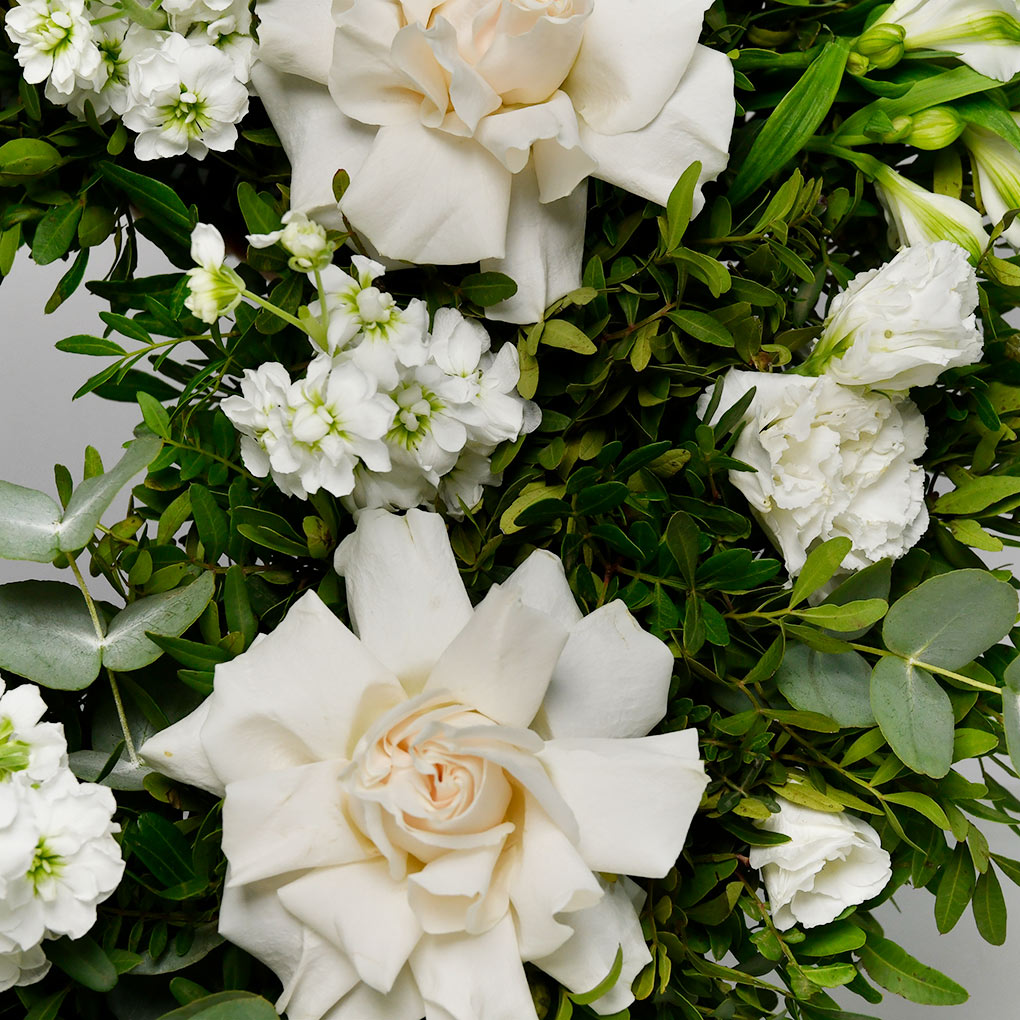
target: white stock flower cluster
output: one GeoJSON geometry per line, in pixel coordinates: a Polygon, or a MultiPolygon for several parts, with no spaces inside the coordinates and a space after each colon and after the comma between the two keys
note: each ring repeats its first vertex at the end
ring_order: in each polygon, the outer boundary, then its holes
{"type": "MultiPolygon", "coordinates": [[[[541,418],[536,406],[515,393],[520,371],[515,348],[509,344],[493,353],[485,327],[450,307],[437,310],[430,331],[425,303],[415,298],[404,308],[376,285],[385,267],[363,256],[354,256],[350,274],[331,264],[309,274],[323,296],[308,307],[311,319],[323,322],[322,345],[302,379],[293,380],[284,366],[274,361],[245,372],[240,395],[227,398],[220,406],[242,434],[242,454],[246,467],[260,478],[270,473],[282,492],[304,499],[322,488],[346,500],[351,509],[376,508],[400,509],[442,502],[455,516],[479,503],[483,486],[499,483],[489,461],[497,444],[534,430],[541,418]]],[[[289,224],[303,243],[316,236],[299,222],[289,224]]],[[[297,256],[314,264],[318,254],[305,242],[297,256]]]]}
{"type": "Polygon", "coordinates": [[[23,0],[6,15],[6,33],[18,47],[16,57],[29,84],[45,83],[45,96],[84,120],[88,103],[101,123],[117,116],[136,134],[135,153],[142,160],[187,154],[202,160],[209,150],[227,151],[237,142],[237,124],[248,111],[248,82],[255,47],[248,4],[243,0],[166,0],[155,10],[132,0],[110,5],[94,0],[23,0]]]}
{"type": "Polygon", "coordinates": [[[120,828],[111,820],[116,806],[112,792],[106,787],[77,781],[68,767],[65,740],[60,725],[40,722],[46,707],[37,689],[29,683],[5,692],[0,679],[0,991],[41,980],[50,967],[41,945],[44,939],[61,937],[80,938],[95,924],[97,904],[108,897],[119,883],[124,866],[115,834],[120,828]]]}
{"type": "MultiPolygon", "coordinates": [[[[789,573],[798,574],[813,546],[842,535],[854,544],[842,566],[855,571],[886,557],[900,557],[918,541],[929,523],[924,498],[924,471],[916,462],[925,450],[926,428],[920,412],[906,394],[912,386],[930,385],[947,369],[974,363],[981,357],[983,341],[974,313],[978,300],[977,278],[962,246],[944,241],[907,247],[884,266],[858,275],[833,301],[818,344],[799,372],[772,375],[731,369],[724,378],[718,409],[725,410],[755,387],[733,454],[755,471],[729,471],[730,482],[746,496],[752,510],[784,556],[789,573]]],[[[708,393],[699,400],[699,414],[705,416],[709,403],[708,393]]]]}

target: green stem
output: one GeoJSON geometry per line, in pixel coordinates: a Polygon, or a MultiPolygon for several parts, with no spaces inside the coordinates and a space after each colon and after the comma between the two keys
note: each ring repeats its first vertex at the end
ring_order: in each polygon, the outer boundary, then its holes
{"type": "Polygon", "coordinates": [[[269,301],[246,289],[242,293],[246,297],[286,322],[296,327],[307,335],[312,336],[304,323],[296,317],[291,315],[269,301]]]}
{"type": "Polygon", "coordinates": [[[990,685],[966,676],[911,657],[902,656],[890,651],[850,642],[848,642],[851,648],[858,651],[880,657],[886,657],[891,656],[903,659],[911,666],[957,681],[976,689],[1001,695],[1002,689],[994,685],[990,685]]]}

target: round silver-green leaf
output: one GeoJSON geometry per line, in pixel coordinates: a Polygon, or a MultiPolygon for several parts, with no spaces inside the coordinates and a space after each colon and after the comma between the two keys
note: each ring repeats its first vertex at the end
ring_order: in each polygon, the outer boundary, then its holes
{"type": "Polygon", "coordinates": [[[51,562],[59,553],[57,536],[61,510],[55,501],[43,492],[0,480],[0,559],[23,560],[38,562],[51,562]]]}
{"type": "Polygon", "coordinates": [[[790,703],[799,710],[819,713],[830,718],[843,727],[870,727],[876,723],[870,700],[871,668],[861,655],[853,651],[840,654],[825,654],[798,643],[790,644],[776,678],[780,690],[790,703]]]}

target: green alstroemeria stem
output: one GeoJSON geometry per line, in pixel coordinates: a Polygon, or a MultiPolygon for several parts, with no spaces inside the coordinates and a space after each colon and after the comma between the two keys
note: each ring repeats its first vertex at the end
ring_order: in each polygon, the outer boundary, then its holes
{"type": "MultiPolygon", "coordinates": [[[[107,668],[107,673],[128,756],[133,767],[140,767],[140,761],[135,748],[123,703],[114,673],[107,668]]],[[[105,638],[105,634],[93,599],[82,574],[74,558],[68,555],[68,560],[73,574],[85,600],[98,641],[102,644],[105,638]]]]}

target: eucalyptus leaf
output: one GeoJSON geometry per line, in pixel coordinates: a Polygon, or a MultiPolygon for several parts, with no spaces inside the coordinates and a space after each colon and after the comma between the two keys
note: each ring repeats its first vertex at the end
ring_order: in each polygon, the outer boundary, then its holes
{"type": "Polygon", "coordinates": [[[0,480],[0,558],[15,560],[27,560],[37,562],[51,562],[60,552],[57,536],[62,510],[53,499],[40,491],[0,480]]]}
{"type": "Polygon", "coordinates": [[[870,699],[871,668],[863,657],[855,651],[838,654],[825,654],[798,643],[791,643],[776,677],[778,688],[795,708],[828,716],[843,727],[868,727],[876,725],[870,699]]]}
{"type": "Polygon", "coordinates": [[[122,756],[115,764],[113,768],[103,779],[99,778],[110,756],[107,752],[96,750],[80,750],[69,754],[69,764],[76,777],[87,782],[98,782],[115,790],[138,792],[144,789],[144,777],[152,773],[152,769],[142,764],[136,766],[122,756]]]}
{"type": "Polygon", "coordinates": [[[43,686],[63,690],[79,690],[91,684],[98,676],[101,664],[101,646],[82,594],[77,587],[59,581],[20,581],[0,586],[0,668],[18,674],[43,686]]]}
{"type": "Polygon", "coordinates": [[[953,671],[958,670],[1003,638],[1015,624],[1017,612],[1017,593],[1011,586],[984,570],[964,569],[938,575],[924,582],[902,597],[891,607],[883,625],[883,637],[887,648],[903,657],[953,671]]]}
{"type": "Polygon", "coordinates": [[[885,656],[879,660],[872,673],[870,696],[873,712],[883,734],[898,758],[912,770],[936,778],[946,776],[952,764],[954,735],[954,720],[952,704],[947,694],[929,673],[895,656],[885,656]]]}

